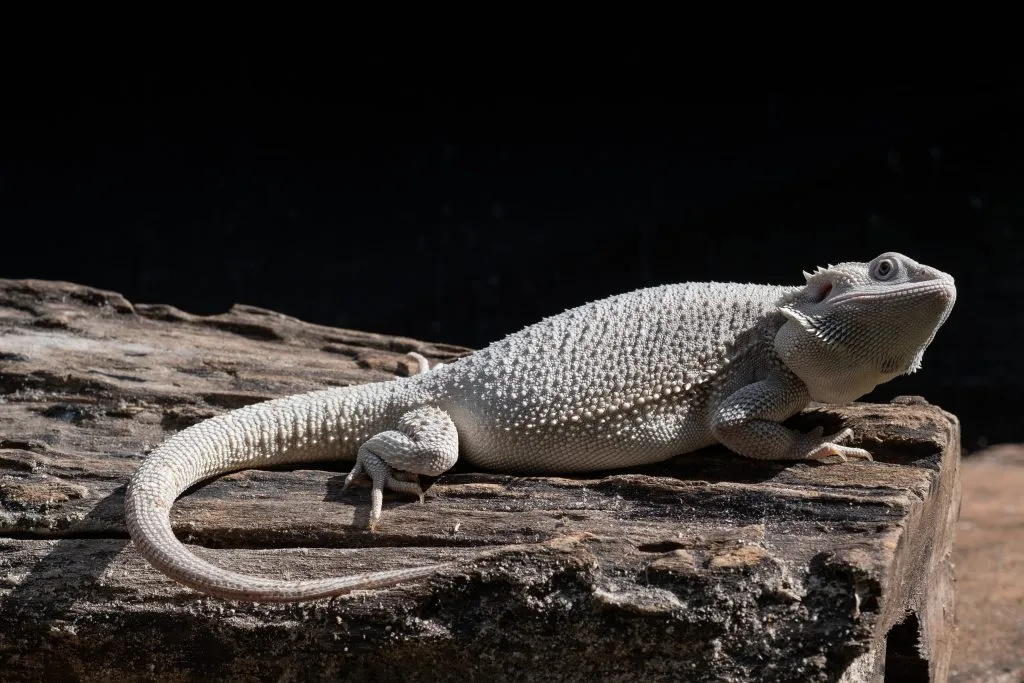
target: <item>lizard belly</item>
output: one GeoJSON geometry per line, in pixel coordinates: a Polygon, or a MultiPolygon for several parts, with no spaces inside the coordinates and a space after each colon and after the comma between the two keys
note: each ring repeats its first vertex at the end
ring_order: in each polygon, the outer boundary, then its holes
{"type": "Polygon", "coordinates": [[[504,472],[579,472],[621,468],[656,462],[715,443],[702,415],[687,412],[671,405],[652,405],[641,408],[587,415],[541,422],[529,416],[455,406],[447,407],[459,431],[460,457],[473,466],[504,472]]]}

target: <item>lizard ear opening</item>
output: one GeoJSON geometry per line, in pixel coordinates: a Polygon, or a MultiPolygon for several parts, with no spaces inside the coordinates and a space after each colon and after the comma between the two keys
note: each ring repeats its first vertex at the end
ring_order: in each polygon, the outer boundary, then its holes
{"type": "Polygon", "coordinates": [[[820,303],[825,300],[832,291],[834,286],[833,278],[828,269],[819,267],[814,273],[810,273],[804,272],[806,284],[801,298],[806,302],[811,303],[820,303]]]}
{"type": "Polygon", "coordinates": [[[808,289],[812,303],[820,303],[830,294],[833,288],[833,284],[827,280],[816,283],[808,283],[808,289]]]}

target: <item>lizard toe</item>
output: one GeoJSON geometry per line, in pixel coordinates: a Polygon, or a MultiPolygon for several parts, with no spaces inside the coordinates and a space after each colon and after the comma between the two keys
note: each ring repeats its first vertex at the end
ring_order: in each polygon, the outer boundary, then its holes
{"type": "Polygon", "coordinates": [[[365,448],[359,452],[356,466],[346,479],[346,487],[350,479],[359,473],[365,473],[372,480],[371,503],[369,522],[369,529],[374,530],[379,522],[382,513],[383,501],[383,493],[385,489],[401,493],[407,493],[417,496],[421,505],[425,499],[425,494],[419,482],[419,475],[415,473],[395,470],[376,454],[365,448]]]}
{"type": "Polygon", "coordinates": [[[341,490],[342,493],[346,492],[355,481],[359,479],[365,478],[366,474],[363,466],[361,462],[357,460],[349,474],[346,477],[341,490]]]}
{"type": "Polygon", "coordinates": [[[871,454],[866,450],[843,445],[831,442],[827,442],[820,445],[810,453],[808,454],[807,459],[829,464],[835,464],[847,462],[849,460],[873,460],[871,454]]]}
{"type": "Polygon", "coordinates": [[[417,480],[415,481],[400,479],[395,476],[391,476],[385,483],[385,487],[393,491],[398,492],[410,493],[418,497],[421,504],[424,502],[425,494],[417,480]]]}

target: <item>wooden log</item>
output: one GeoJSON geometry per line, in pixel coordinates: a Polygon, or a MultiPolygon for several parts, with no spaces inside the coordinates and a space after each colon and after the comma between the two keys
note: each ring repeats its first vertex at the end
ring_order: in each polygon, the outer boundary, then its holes
{"type": "Polygon", "coordinates": [[[166,578],[140,558],[127,538],[122,509],[125,483],[146,452],[177,430],[223,411],[270,398],[335,385],[388,380],[414,369],[408,350],[442,361],[468,353],[469,349],[309,324],[274,312],[241,305],[222,315],[195,316],[165,305],[134,305],[116,293],[60,282],[0,280],[0,678],[7,680],[410,680],[596,680],[875,681],[886,671],[893,680],[945,680],[951,644],[953,597],[950,551],[959,502],[959,427],[956,418],[918,398],[834,408],[814,406],[791,421],[801,427],[850,425],[876,461],[828,465],[751,461],[714,447],[654,466],[583,476],[513,476],[456,469],[434,481],[424,506],[405,496],[388,494],[378,532],[366,532],[368,490],[339,493],[347,467],[238,472],[197,488],[179,499],[171,517],[177,534],[205,559],[244,572],[282,577],[318,577],[455,560],[457,567],[420,582],[301,604],[252,604],[205,597],[166,578]]]}

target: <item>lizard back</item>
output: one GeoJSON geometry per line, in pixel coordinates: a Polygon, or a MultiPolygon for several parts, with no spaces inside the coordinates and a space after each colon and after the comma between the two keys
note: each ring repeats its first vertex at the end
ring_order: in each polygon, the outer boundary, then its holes
{"type": "Polygon", "coordinates": [[[779,299],[800,288],[728,283],[682,283],[648,288],[595,301],[542,320],[459,361],[423,376],[442,409],[449,411],[459,428],[460,452],[472,465],[519,471],[582,471],[652,462],[712,443],[701,408],[705,396],[729,373],[753,372],[738,362],[744,348],[774,334],[785,318],[776,310],[779,299]]]}

